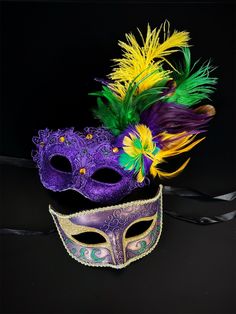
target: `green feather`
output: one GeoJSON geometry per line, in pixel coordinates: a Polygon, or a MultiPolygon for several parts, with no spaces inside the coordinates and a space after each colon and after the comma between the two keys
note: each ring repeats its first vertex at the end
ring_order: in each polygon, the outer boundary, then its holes
{"type": "Polygon", "coordinates": [[[134,139],[133,143],[134,147],[139,148],[137,149],[142,149],[142,144],[139,138],[135,138],[137,139],[134,139]]]}
{"type": "Polygon", "coordinates": [[[215,90],[214,86],[217,82],[217,78],[208,76],[215,68],[211,66],[210,61],[204,63],[197,71],[193,72],[195,68],[199,61],[195,62],[191,69],[191,56],[189,48],[183,48],[184,64],[178,67],[178,72],[175,72],[173,78],[177,85],[176,89],[173,95],[166,99],[167,102],[175,102],[189,107],[198,103],[204,99],[210,99],[210,96],[215,90]]]}
{"type": "Polygon", "coordinates": [[[120,99],[111,89],[104,85],[102,91],[93,92],[88,95],[97,96],[97,108],[93,110],[95,117],[101,121],[105,127],[109,128],[113,133],[113,134],[117,136],[131,124],[135,124],[139,123],[141,113],[162,98],[163,89],[167,81],[167,79],[164,80],[155,85],[150,89],[146,90],[139,94],[136,93],[140,83],[161,69],[158,69],[145,76],[145,77],[138,81],[137,80],[142,73],[139,74],[130,84],[124,99],[120,99]]]}
{"type": "Polygon", "coordinates": [[[134,158],[125,153],[122,153],[119,157],[119,163],[125,170],[129,170],[131,166],[132,168],[134,164],[134,158]]]}

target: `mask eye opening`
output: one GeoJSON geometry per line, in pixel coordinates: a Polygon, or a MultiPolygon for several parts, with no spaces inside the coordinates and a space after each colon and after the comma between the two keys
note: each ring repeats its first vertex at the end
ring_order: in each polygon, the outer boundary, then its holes
{"type": "Polygon", "coordinates": [[[138,236],[140,236],[146,232],[151,226],[154,220],[155,219],[149,219],[151,220],[146,220],[138,221],[138,222],[133,224],[126,230],[125,237],[127,239],[132,238],[138,236]]]}
{"type": "Polygon", "coordinates": [[[56,154],[51,157],[49,161],[52,168],[63,173],[72,173],[72,166],[68,158],[67,157],[62,155],[56,154]]]}
{"type": "Polygon", "coordinates": [[[89,232],[85,232],[73,235],[72,236],[74,239],[85,245],[93,245],[102,244],[106,243],[106,239],[99,233],[98,232],[94,232],[88,231],[89,232]]]}
{"type": "Polygon", "coordinates": [[[115,184],[121,181],[122,177],[121,176],[117,171],[111,168],[107,167],[105,168],[101,168],[97,170],[92,174],[91,178],[94,180],[102,183],[115,184]]]}

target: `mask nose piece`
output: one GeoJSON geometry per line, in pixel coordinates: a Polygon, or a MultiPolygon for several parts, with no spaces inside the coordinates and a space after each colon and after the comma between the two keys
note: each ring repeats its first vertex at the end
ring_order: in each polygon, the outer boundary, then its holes
{"type": "Polygon", "coordinates": [[[88,169],[85,167],[80,167],[74,171],[73,176],[73,180],[72,180],[74,188],[76,191],[80,192],[81,188],[86,184],[87,176],[88,169]]]}
{"type": "Polygon", "coordinates": [[[125,263],[124,249],[123,246],[122,235],[117,232],[114,232],[110,237],[111,243],[113,250],[113,256],[115,265],[120,265],[125,263]]]}

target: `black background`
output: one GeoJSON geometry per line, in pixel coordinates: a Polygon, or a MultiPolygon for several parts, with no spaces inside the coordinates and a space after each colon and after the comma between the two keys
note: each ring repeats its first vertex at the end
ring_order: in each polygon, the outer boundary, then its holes
{"type": "MultiPolygon", "coordinates": [[[[42,128],[61,128],[74,126],[80,129],[88,125],[96,125],[90,110],[97,100],[86,94],[100,88],[93,77],[104,77],[110,71],[111,59],[121,54],[117,44],[118,39],[124,39],[124,32],[135,31],[138,26],[144,33],[148,21],[154,28],[167,18],[174,29],[190,31],[193,58],[211,59],[218,68],[215,73],[219,78],[218,89],[212,98],[217,114],[209,129],[206,140],[193,150],[191,162],[183,174],[171,181],[172,185],[192,187],[213,195],[232,191],[235,187],[235,28],[235,5],[228,3],[149,3],[128,1],[122,3],[100,2],[1,2],[1,9],[1,155],[29,158],[32,147],[31,138],[42,128]]],[[[1,313],[175,313],[187,314],[236,313],[235,286],[236,282],[235,265],[236,260],[235,249],[236,240],[235,221],[205,227],[186,223],[164,216],[164,230],[157,249],[145,258],[123,270],[88,268],[74,261],[66,253],[57,235],[28,237],[5,236],[0,239],[1,261],[0,269],[1,313]]],[[[11,166],[1,166],[1,226],[46,230],[53,226],[47,210],[49,196],[40,183],[36,170],[19,168],[11,166]]],[[[235,204],[213,203],[185,200],[174,197],[165,197],[164,208],[190,215],[214,215],[234,209],[235,204]]]]}

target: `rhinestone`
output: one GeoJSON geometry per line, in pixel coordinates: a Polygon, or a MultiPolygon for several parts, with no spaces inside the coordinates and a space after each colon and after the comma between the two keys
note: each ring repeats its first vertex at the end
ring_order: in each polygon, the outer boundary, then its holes
{"type": "Polygon", "coordinates": [[[63,136],[62,135],[59,139],[59,140],[62,144],[65,140],[65,137],[63,136]]]}
{"type": "Polygon", "coordinates": [[[80,168],[79,173],[83,175],[86,173],[86,169],[84,168],[80,168]]]}
{"type": "Polygon", "coordinates": [[[118,147],[113,147],[112,151],[115,153],[117,153],[119,151],[118,147]]]}
{"type": "Polygon", "coordinates": [[[90,133],[86,135],[86,139],[90,139],[89,140],[93,138],[93,135],[90,133]]]}

